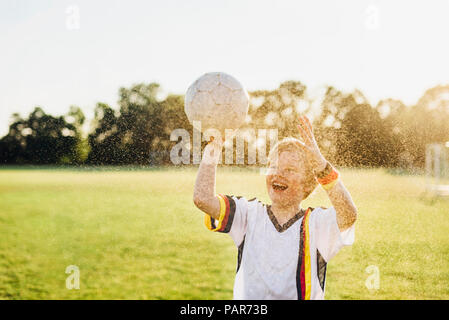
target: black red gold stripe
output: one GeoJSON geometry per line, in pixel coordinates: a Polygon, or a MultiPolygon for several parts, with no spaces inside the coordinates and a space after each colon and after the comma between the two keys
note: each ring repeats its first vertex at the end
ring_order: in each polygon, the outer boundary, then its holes
{"type": "Polygon", "coordinates": [[[217,197],[220,202],[220,215],[218,221],[213,218],[207,214],[205,216],[205,224],[208,229],[212,231],[217,232],[227,233],[230,231],[233,221],[235,213],[236,207],[235,201],[229,196],[219,194],[217,197]],[[217,222],[217,226],[215,223],[217,222]]]}
{"type": "Polygon", "coordinates": [[[308,208],[303,218],[300,229],[300,238],[298,259],[297,274],[296,281],[298,300],[310,300],[311,292],[311,274],[310,243],[309,222],[309,218],[312,208],[308,208]]]}

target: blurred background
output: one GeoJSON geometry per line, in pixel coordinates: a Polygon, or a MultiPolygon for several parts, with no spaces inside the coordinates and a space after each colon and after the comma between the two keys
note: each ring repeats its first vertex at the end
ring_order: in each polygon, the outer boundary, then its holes
{"type": "MultiPolygon", "coordinates": [[[[340,299],[436,299],[449,297],[448,242],[449,146],[449,46],[447,42],[449,2],[445,0],[417,1],[333,0],[305,1],[122,1],[57,1],[5,0],[0,2],[0,272],[0,298],[113,298],[186,299],[231,298],[236,249],[228,239],[206,233],[200,215],[191,202],[196,165],[172,165],[169,151],[178,141],[170,141],[170,133],[179,127],[193,132],[184,112],[184,93],[194,80],[206,72],[221,71],[234,75],[250,93],[250,109],[243,129],[278,129],[279,138],[296,134],[297,114],[307,114],[312,120],[317,140],[324,156],[347,176],[345,181],[360,211],[357,243],[339,255],[340,262],[329,266],[327,298],[340,299]],[[67,290],[65,269],[69,265],[78,265],[81,271],[81,290],[67,290]],[[366,286],[367,266],[376,266],[380,272],[380,288],[366,286]],[[224,251],[222,258],[211,259],[217,244],[224,251]],[[195,261],[189,259],[198,246],[204,246],[195,261]],[[350,272],[354,281],[344,278],[350,272]]],[[[222,191],[266,200],[263,178],[252,169],[258,165],[231,165],[219,174],[222,191]]],[[[307,205],[326,205],[326,195],[319,190],[308,200],[307,205]]]]}
{"type": "Polygon", "coordinates": [[[432,143],[445,144],[449,139],[449,104],[448,65],[449,48],[444,40],[449,27],[446,17],[449,7],[448,1],[339,1],[241,1],[188,1],[129,1],[22,1],[2,1],[0,36],[2,40],[0,115],[0,162],[6,164],[127,164],[156,165],[169,163],[170,133],[177,128],[190,128],[183,110],[183,95],[190,83],[205,72],[224,71],[237,77],[249,90],[252,98],[247,127],[280,129],[280,137],[294,133],[289,131],[298,112],[308,114],[313,120],[324,153],[338,165],[425,168],[425,145],[432,143]]]}

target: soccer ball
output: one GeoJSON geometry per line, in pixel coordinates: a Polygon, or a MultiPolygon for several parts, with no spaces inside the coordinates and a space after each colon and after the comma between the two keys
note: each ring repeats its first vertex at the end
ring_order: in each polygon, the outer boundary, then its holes
{"type": "Polygon", "coordinates": [[[240,82],[233,77],[225,73],[219,72],[214,72],[205,74],[199,78],[189,87],[185,96],[185,112],[190,123],[199,129],[197,125],[200,124],[202,131],[211,128],[218,129],[222,134],[225,129],[238,129],[245,121],[248,112],[249,102],[249,97],[247,92],[240,82]]]}

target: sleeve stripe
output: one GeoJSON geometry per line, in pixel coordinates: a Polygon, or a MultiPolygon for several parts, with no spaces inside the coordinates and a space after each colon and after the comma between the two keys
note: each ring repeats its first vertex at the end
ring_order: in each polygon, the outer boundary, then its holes
{"type": "Polygon", "coordinates": [[[222,227],[222,223],[227,213],[225,202],[225,201],[221,195],[217,195],[217,197],[220,203],[220,213],[218,221],[218,226],[216,226],[215,222],[216,220],[209,215],[205,213],[205,226],[211,231],[219,231],[222,227]]]}
{"type": "Polygon", "coordinates": [[[208,230],[214,231],[215,227],[214,226],[214,221],[215,221],[212,217],[207,214],[205,214],[205,218],[204,220],[205,226],[206,226],[208,230]]]}
{"type": "Polygon", "coordinates": [[[229,216],[230,208],[229,201],[227,197],[220,194],[219,196],[220,196],[223,201],[223,206],[225,210],[225,214],[223,219],[222,222],[217,230],[219,232],[223,232],[227,225],[228,219],[229,221],[229,216]]]}
{"type": "Polygon", "coordinates": [[[218,224],[215,231],[219,231],[222,229],[222,225],[225,225],[226,222],[223,224],[224,221],[228,219],[225,218],[227,218],[228,210],[227,210],[224,197],[221,195],[217,195],[218,198],[220,202],[220,214],[218,224]]]}
{"type": "Polygon", "coordinates": [[[206,213],[205,218],[205,224],[207,228],[211,231],[218,232],[227,233],[230,231],[233,221],[235,213],[236,207],[235,201],[230,196],[217,194],[217,198],[219,199],[220,203],[220,215],[218,221],[217,221],[206,213]],[[216,227],[216,222],[219,224],[216,227]]]}
{"type": "Polygon", "coordinates": [[[207,214],[205,214],[204,219],[205,217],[204,221],[205,225],[207,228],[207,229],[212,230],[212,222],[213,222],[211,217],[207,214]]]}
{"type": "Polygon", "coordinates": [[[230,231],[233,221],[235,213],[236,207],[235,201],[230,196],[226,196],[223,198],[227,199],[228,207],[226,208],[229,208],[228,213],[227,222],[222,232],[227,233],[230,231]]]}

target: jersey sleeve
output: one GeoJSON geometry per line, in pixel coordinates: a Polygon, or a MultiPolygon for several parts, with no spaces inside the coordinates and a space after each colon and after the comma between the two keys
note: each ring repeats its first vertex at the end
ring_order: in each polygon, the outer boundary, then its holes
{"type": "Polygon", "coordinates": [[[240,245],[246,233],[248,206],[248,201],[242,197],[223,195],[219,194],[217,196],[220,202],[220,215],[218,221],[205,213],[205,226],[210,230],[214,232],[229,233],[237,247],[240,245]]]}
{"type": "Polygon", "coordinates": [[[315,221],[316,241],[317,247],[320,253],[327,262],[335,256],[343,246],[353,245],[355,234],[355,223],[349,228],[341,232],[338,226],[334,206],[327,209],[323,209],[316,213],[315,221]]]}

